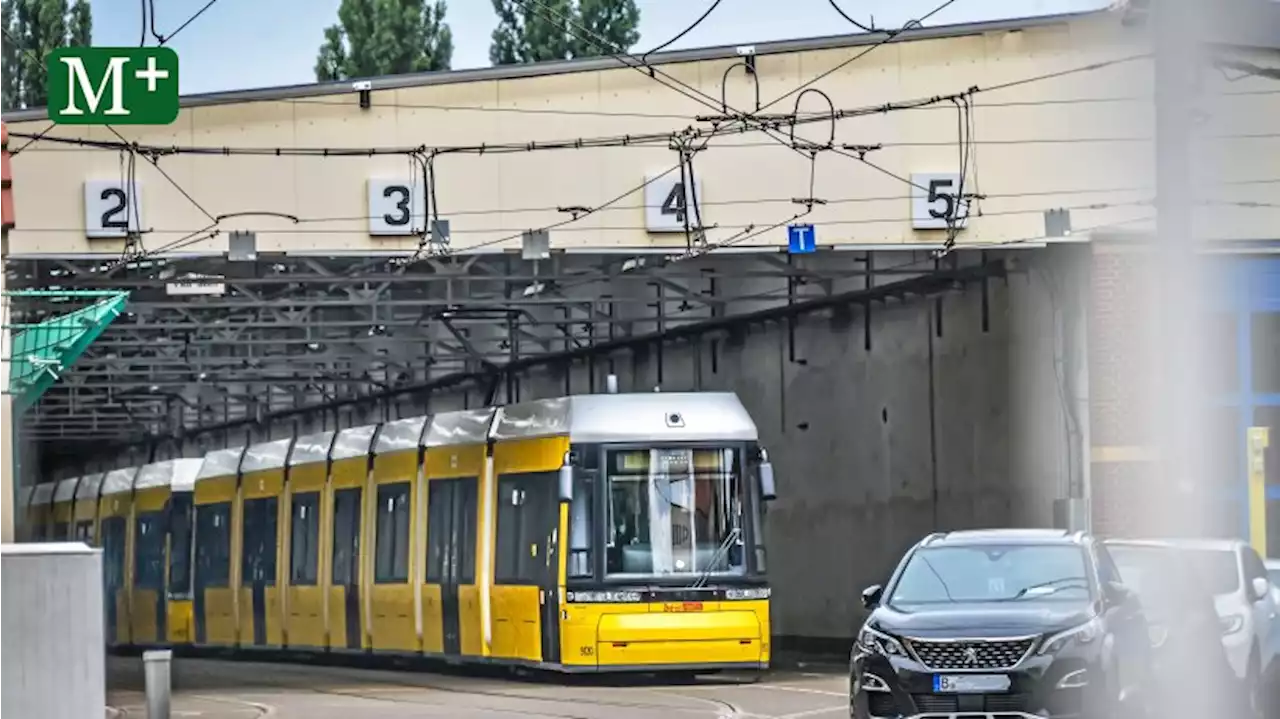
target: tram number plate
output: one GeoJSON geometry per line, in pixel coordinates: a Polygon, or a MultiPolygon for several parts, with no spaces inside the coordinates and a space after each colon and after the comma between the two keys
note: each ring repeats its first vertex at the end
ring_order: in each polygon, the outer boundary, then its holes
{"type": "Polygon", "coordinates": [[[680,602],[678,603],[664,603],[663,608],[663,612],[698,612],[703,610],[703,602],[680,602]]]}
{"type": "Polygon", "coordinates": [[[934,693],[980,693],[1003,692],[1008,691],[1011,685],[1010,678],[1006,675],[934,675],[934,693]]]}

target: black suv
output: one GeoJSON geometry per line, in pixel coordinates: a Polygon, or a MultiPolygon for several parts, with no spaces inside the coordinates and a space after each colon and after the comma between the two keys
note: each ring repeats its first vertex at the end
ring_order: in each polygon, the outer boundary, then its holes
{"type": "Polygon", "coordinates": [[[932,534],[907,552],[886,586],[874,585],[863,592],[863,603],[872,612],[859,633],[851,654],[850,713],[856,719],[915,717],[981,719],[1133,717],[1141,715],[1142,690],[1148,683],[1149,634],[1139,601],[1119,580],[1119,573],[1103,545],[1084,534],[1053,530],[986,530],[932,534]]]}

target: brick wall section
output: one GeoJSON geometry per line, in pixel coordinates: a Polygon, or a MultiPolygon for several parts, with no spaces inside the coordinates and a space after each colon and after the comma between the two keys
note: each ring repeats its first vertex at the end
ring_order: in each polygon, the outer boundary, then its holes
{"type": "Polygon", "coordinates": [[[1100,534],[1118,536],[1149,533],[1149,513],[1139,511],[1142,497],[1153,488],[1156,473],[1152,461],[1140,459],[1141,454],[1154,454],[1155,437],[1143,411],[1150,406],[1142,369],[1150,359],[1151,342],[1143,341],[1153,318],[1152,286],[1145,273],[1150,255],[1145,249],[1124,244],[1094,243],[1089,277],[1090,295],[1088,306],[1088,347],[1091,444],[1094,448],[1091,466],[1093,529],[1100,534]],[[1138,455],[1120,458],[1108,454],[1138,455]],[[1107,451],[1128,448],[1125,452],[1107,451]]]}
{"type": "Polygon", "coordinates": [[[1238,526],[1231,507],[1199,487],[1179,487],[1173,474],[1158,465],[1160,436],[1154,409],[1160,393],[1169,391],[1160,375],[1162,354],[1158,346],[1157,324],[1161,307],[1156,280],[1158,269],[1149,247],[1134,240],[1095,241],[1090,264],[1088,315],[1088,344],[1091,451],[1092,519],[1095,533],[1105,536],[1182,536],[1200,534],[1221,534],[1224,528],[1238,526]]]}

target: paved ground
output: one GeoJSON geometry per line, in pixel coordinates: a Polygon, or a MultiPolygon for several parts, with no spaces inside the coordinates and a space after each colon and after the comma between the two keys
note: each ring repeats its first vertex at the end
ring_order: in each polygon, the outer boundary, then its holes
{"type": "MultiPolygon", "coordinates": [[[[847,713],[847,682],[838,665],[793,667],[758,677],[719,675],[681,684],[633,676],[624,680],[485,677],[401,671],[360,670],[337,667],[192,659],[175,659],[172,719],[319,719],[433,717],[452,719],[511,719],[518,716],[551,719],[838,719],[847,713]]],[[[140,658],[111,657],[107,660],[112,687],[108,700],[116,716],[126,719],[146,718],[140,658]]]]}

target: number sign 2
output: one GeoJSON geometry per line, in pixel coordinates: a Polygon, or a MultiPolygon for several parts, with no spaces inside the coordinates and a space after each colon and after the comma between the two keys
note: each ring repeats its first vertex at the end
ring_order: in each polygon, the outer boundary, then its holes
{"type": "Polygon", "coordinates": [[[425,193],[421,180],[399,179],[368,179],[368,231],[371,236],[399,236],[420,234],[426,225],[426,203],[425,193]]]}
{"type": "Polygon", "coordinates": [[[696,228],[699,215],[704,226],[708,224],[703,190],[701,181],[695,179],[696,199],[699,204],[697,215],[691,212],[695,199],[693,191],[684,191],[684,185],[679,174],[674,172],[651,182],[645,186],[645,213],[647,230],[652,233],[684,232],[685,228],[685,214],[690,213],[688,219],[690,228],[696,228]]]}
{"type": "Polygon", "coordinates": [[[960,175],[955,173],[942,173],[940,174],[912,174],[910,178],[912,184],[911,195],[912,225],[914,229],[926,230],[933,229],[948,229],[947,218],[957,217],[959,227],[965,227],[968,211],[967,203],[958,203],[956,196],[960,189],[960,175]]]}
{"type": "Polygon", "coordinates": [[[139,231],[141,225],[142,203],[141,189],[138,185],[118,180],[91,180],[84,183],[85,199],[85,219],[86,237],[93,239],[125,237],[129,231],[139,231]]]}

